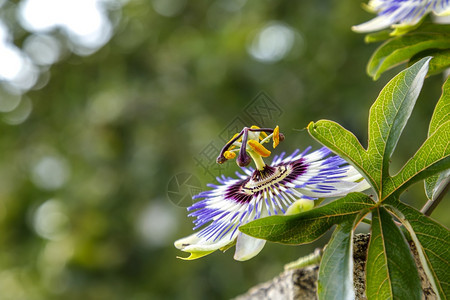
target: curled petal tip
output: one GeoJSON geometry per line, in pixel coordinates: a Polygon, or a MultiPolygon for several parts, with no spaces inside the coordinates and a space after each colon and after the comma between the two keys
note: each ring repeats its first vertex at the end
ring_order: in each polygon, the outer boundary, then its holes
{"type": "Polygon", "coordinates": [[[190,256],[188,257],[183,257],[177,256],[178,259],[185,260],[194,260],[205,256],[210,254],[215,251],[213,249],[213,251],[195,252],[190,253],[190,256]]]}

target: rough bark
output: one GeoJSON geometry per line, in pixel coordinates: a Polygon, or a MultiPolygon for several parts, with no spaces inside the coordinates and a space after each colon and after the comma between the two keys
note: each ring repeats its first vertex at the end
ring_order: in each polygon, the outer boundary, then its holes
{"type": "MultiPolygon", "coordinates": [[[[255,300],[266,299],[275,300],[279,299],[285,300],[302,299],[317,299],[316,291],[319,265],[313,265],[305,268],[285,271],[270,281],[260,284],[252,288],[246,293],[235,298],[237,300],[255,300]]],[[[354,283],[356,299],[366,299],[364,291],[365,283],[365,264],[370,234],[357,234],[354,238],[354,283]]],[[[423,292],[423,299],[429,300],[437,298],[431,287],[429,282],[420,263],[414,244],[411,243],[410,246],[419,270],[419,275],[421,279],[423,292]]]]}

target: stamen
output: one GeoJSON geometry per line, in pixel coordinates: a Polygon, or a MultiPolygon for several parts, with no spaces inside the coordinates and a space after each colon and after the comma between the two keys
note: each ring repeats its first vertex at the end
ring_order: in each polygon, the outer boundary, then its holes
{"type": "MultiPolygon", "coordinates": [[[[268,136],[266,132],[262,131],[260,134],[260,135],[259,139],[262,140],[268,136]]],[[[249,129],[260,129],[258,126],[254,125],[249,129]]]]}
{"type": "Polygon", "coordinates": [[[252,126],[252,127],[248,129],[249,131],[254,132],[259,132],[272,133],[273,131],[273,129],[269,128],[251,128],[254,127],[258,127],[256,126],[252,126]]]}
{"type": "Polygon", "coordinates": [[[264,147],[263,145],[258,142],[254,140],[250,140],[248,143],[248,144],[255,152],[263,157],[267,157],[270,156],[271,152],[264,147]]]}
{"type": "Polygon", "coordinates": [[[236,157],[234,148],[239,147],[239,154],[236,161],[238,165],[242,167],[247,166],[253,158],[258,169],[264,168],[265,164],[261,158],[270,156],[271,152],[265,148],[262,144],[268,142],[273,138],[273,145],[274,149],[278,145],[280,141],[284,140],[284,135],[279,132],[279,128],[278,125],[275,129],[267,128],[260,128],[254,125],[249,128],[244,126],[240,133],[236,133],[227,143],[222,149],[217,159],[216,158],[217,163],[221,164],[228,160],[236,157]],[[247,143],[251,149],[247,149],[247,143]]]}
{"type": "Polygon", "coordinates": [[[232,159],[236,157],[236,153],[231,151],[225,151],[224,154],[224,156],[227,160],[232,159]]]}
{"type": "MultiPolygon", "coordinates": [[[[236,148],[236,145],[235,147],[234,142],[236,142],[240,140],[239,137],[238,139],[234,141],[232,145],[230,146],[229,150],[233,150],[232,149],[236,148]]],[[[236,133],[230,140],[230,141],[234,139],[240,135],[240,133],[236,133]]]]}
{"type": "Polygon", "coordinates": [[[224,163],[227,159],[224,156],[224,152],[228,150],[232,144],[236,141],[243,135],[246,130],[246,128],[244,128],[239,134],[235,134],[233,138],[223,147],[217,159],[216,158],[216,162],[220,164],[224,163]]]}
{"type": "Polygon", "coordinates": [[[280,139],[279,132],[279,126],[277,125],[274,130],[273,133],[273,148],[275,149],[278,145],[280,140],[279,137],[280,139]]]}

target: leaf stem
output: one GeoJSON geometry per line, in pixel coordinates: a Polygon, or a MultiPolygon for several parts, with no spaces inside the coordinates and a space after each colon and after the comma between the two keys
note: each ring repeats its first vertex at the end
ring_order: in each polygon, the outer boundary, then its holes
{"type": "Polygon", "coordinates": [[[430,216],[431,214],[434,210],[439,204],[441,202],[445,195],[448,191],[450,187],[450,182],[447,182],[446,186],[441,190],[434,200],[428,200],[421,210],[421,212],[427,216],[430,216]]]}
{"type": "Polygon", "coordinates": [[[319,263],[321,259],[323,251],[319,248],[316,248],[314,252],[306,256],[302,257],[295,261],[289,263],[284,266],[284,270],[291,270],[301,268],[319,263]]]}

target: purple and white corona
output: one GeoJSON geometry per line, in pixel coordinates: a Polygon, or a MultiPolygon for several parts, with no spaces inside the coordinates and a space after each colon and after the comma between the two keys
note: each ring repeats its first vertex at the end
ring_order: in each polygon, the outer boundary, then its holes
{"type": "Polygon", "coordinates": [[[189,216],[194,217],[195,230],[199,231],[174,243],[177,248],[191,254],[187,259],[195,259],[211,253],[219,249],[225,251],[236,244],[234,259],[239,260],[247,260],[258,254],[264,246],[265,240],[257,239],[241,233],[238,228],[242,225],[259,218],[279,214],[290,214],[313,208],[315,199],[330,197],[340,197],[352,192],[365,190],[370,186],[357,171],[340,157],[332,155],[330,150],[324,147],[316,151],[309,153],[310,147],[302,152],[298,150],[285,158],[285,153],[275,157],[269,166],[264,162],[263,157],[268,157],[272,153],[263,145],[271,141],[274,149],[285,136],[280,133],[278,125],[275,129],[252,127],[244,129],[233,137],[223,148],[217,159],[217,163],[223,163],[230,159],[236,158],[237,163],[242,169],[245,174],[236,173],[238,178],[234,178],[222,176],[217,178],[218,184],[210,184],[211,190],[202,192],[193,198],[200,200],[188,208],[189,216]],[[257,168],[247,167],[252,160],[257,168]]]}
{"type": "Polygon", "coordinates": [[[417,24],[424,16],[430,12],[432,12],[436,15],[441,16],[450,14],[450,0],[370,0],[367,6],[369,10],[379,15],[370,21],[352,27],[352,29],[357,32],[371,32],[376,31],[390,27],[413,26],[417,24]]]}

